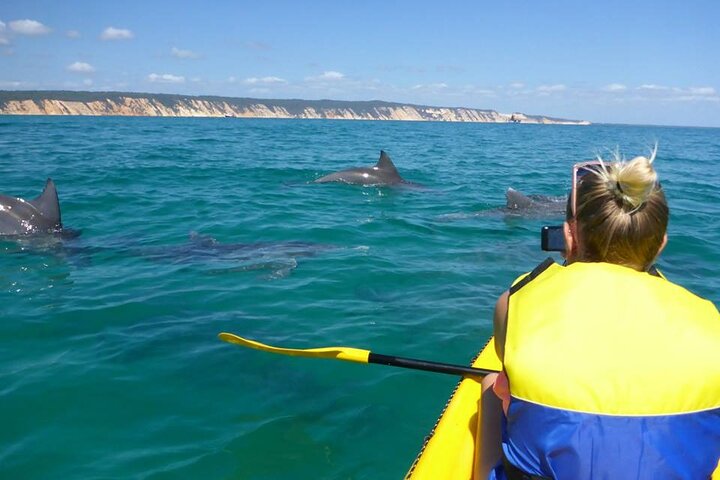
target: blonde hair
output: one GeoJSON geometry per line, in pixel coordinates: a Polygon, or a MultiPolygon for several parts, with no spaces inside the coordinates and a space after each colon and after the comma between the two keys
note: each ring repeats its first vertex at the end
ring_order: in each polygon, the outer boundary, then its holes
{"type": "Polygon", "coordinates": [[[582,247],[578,259],[584,261],[613,263],[627,266],[641,271],[649,268],[660,250],[667,229],[669,210],[653,164],[657,151],[656,145],[649,157],[639,156],[627,161],[616,152],[612,161],[608,162],[599,157],[600,165],[592,169],[592,174],[587,174],[579,180],[577,188],[577,207],[575,219],[582,247]]]}

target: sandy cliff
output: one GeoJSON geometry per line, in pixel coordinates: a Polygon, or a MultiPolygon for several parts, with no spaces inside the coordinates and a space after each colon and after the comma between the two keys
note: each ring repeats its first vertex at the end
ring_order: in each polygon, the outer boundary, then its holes
{"type": "Polygon", "coordinates": [[[561,124],[586,125],[590,122],[528,115],[519,113],[509,114],[499,113],[495,111],[466,108],[433,107],[375,101],[365,102],[282,100],[266,100],[242,98],[198,97],[173,95],[106,92],[7,92],[0,92],[0,114],[13,115],[57,115],[199,117],[288,118],[370,120],[433,121],[459,122],[561,124]]]}

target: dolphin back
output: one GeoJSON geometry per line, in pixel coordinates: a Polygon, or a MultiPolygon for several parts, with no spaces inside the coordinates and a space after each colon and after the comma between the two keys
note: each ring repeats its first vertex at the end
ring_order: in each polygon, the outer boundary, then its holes
{"type": "Polygon", "coordinates": [[[392,185],[400,183],[405,183],[391,159],[385,152],[381,150],[378,162],[373,167],[356,167],[332,173],[315,180],[314,183],[340,182],[344,183],[364,185],[392,185]]]}
{"type": "Polygon", "coordinates": [[[57,232],[62,228],[57,192],[53,181],[49,178],[41,195],[33,200],[29,201],[19,198],[0,195],[0,235],[21,235],[57,232]]]}
{"type": "Polygon", "coordinates": [[[567,203],[567,196],[552,196],[531,194],[527,195],[520,192],[512,188],[508,188],[506,192],[506,206],[505,211],[512,214],[518,214],[536,216],[552,216],[565,214],[567,203]]]}
{"type": "Polygon", "coordinates": [[[333,173],[314,180],[314,183],[343,182],[345,182],[344,175],[353,173],[355,169],[350,169],[352,170],[347,170],[333,173]]]}

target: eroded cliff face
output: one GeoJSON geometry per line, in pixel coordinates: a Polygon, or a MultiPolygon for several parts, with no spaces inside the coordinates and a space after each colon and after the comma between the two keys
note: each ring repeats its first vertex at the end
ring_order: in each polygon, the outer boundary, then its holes
{"type": "MultiPolygon", "coordinates": [[[[261,100],[236,104],[229,100],[209,100],[200,98],[186,97],[171,102],[158,100],[150,96],[145,97],[115,96],[116,97],[89,101],[76,101],[65,99],[13,99],[0,102],[0,114],[15,115],[55,115],[199,117],[279,118],[375,120],[430,121],[496,123],[527,123],[589,125],[588,121],[565,120],[536,116],[528,116],[520,113],[508,114],[499,113],[494,111],[465,108],[431,107],[397,104],[373,106],[364,101],[360,107],[318,107],[310,104],[318,102],[307,101],[308,105],[300,109],[295,109],[292,113],[285,107],[261,100]]],[[[350,105],[354,102],[343,102],[350,105]]]]}

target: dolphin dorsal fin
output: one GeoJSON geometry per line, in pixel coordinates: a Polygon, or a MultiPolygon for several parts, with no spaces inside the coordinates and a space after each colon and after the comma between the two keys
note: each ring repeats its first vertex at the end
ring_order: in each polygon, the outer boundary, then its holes
{"type": "Polygon", "coordinates": [[[48,178],[43,191],[40,196],[29,202],[32,205],[45,217],[56,225],[61,227],[61,218],[59,202],[55,185],[52,179],[48,178]]]}
{"type": "Polygon", "coordinates": [[[506,208],[511,209],[526,208],[530,206],[533,202],[530,198],[518,191],[510,187],[506,192],[506,208]]]}
{"type": "Polygon", "coordinates": [[[381,150],[379,159],[376,165],[377,168],[387,171],[392,171],[397,173],[397,170],[394,164],[388,155],[382,150],[381,150]]]}

